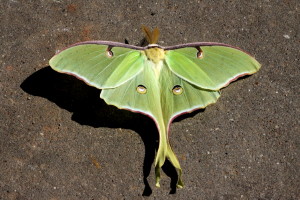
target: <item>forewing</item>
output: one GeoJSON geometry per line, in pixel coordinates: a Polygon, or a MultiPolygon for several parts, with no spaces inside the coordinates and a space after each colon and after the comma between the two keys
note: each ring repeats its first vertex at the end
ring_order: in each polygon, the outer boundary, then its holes
{"type": "Polygon", "coordinates": [[[239,77],[252,74],[258,71],[261,65],[250,55],[238,49],[230,47],[224,46],[203,46],[198,48],[193,47],[189,47],[181,48],[173,50],[168,50],[166,53],[166,61],[171,70],[179,77],[201,88],[211,90],[218,90],[223,87],[227,86],[231,81],[235,80],[239,77]]]}
{"type": "Polygon", "coordinates": [[[142,68],[141,61],[142,63],[142,58],[141,51],[122,47],[114,47],[108,50],[108,45],[88,44],[81,44],[66,49],[55,55],[49,62],[51,67],[56,71],[73,75],[83,80],[88,84],[95,87],[100,89],[111,88],[117,87],[129,80],[141,72],[142,68]],[[108,54],[108,53],[112,53],[112,56],[108,54]]]}

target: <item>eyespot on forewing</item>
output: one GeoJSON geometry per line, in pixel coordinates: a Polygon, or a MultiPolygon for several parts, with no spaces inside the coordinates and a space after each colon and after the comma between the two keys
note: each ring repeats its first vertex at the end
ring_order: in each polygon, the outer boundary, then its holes
{"type": "Polygon", "coordinates": [[[106,50],[106,56],[109,58],[113,57],[113,52],[110,50],[106,50]]]}
{"type": "Polygon", "coordinates": [[[203,57],[203,52],[201,48],[199,47],[200,48],[196,48],[198,49],[197,56],[198,59],[202,59],[203,57]]]}

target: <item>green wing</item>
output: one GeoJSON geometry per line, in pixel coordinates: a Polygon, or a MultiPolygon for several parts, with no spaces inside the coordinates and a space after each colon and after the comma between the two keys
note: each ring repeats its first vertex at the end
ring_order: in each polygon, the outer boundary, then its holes
{"type": "Polygon", "coordinates": [[[158,149],[155,162],[156,170],[156,185],[159,186],[160,174],[160,169],[167,157],[178,171],[179,175],[177,186],[182,188],[183,184],[181,178],[181,167],[169,143],[169,135],[168,130],[172,119],[181,114],[205,107],[210,104],[216,102],[219,96],[218,89],[227,85],[232,81],[241,76],[254,73],[259,69],[260,65],[254,58],[243,52],[233,48],[220,46],[214,46],[212,47],[202,47],[203,58],[197,58],[198,49],[191,47],[166,51],[165,58],[161,62],[155,63],[152,58],[143,57],[143,68],[142,72],[132,79],[119,87],[102,91],[101,96],[108,104],[116,105],[117,107],[143,113],[153,118],[158,128],[160,137],[158,149]],[[140,85],[146,90],[141,93],[137,92],[140,85]],[[182,91],[178,93],[174,92],[174,88],[180,88],[182,91]],[[160,74],[156,71],[161,67],[160,74]]]}
{"type": "Polygon", "coordinates": [[[92,86],[96,87],[100,89],[111,88],[117,87],[129,80],[141,72],[142,68],[142,60],[140,55],[140,51],[132,49],[120,47],[114,47],[111,51],[108,49],[108,45],[88,44],[79,45],[68,48],[57,54],[50,60],[50,66],[55,70],[59,72],[66,73],[73,75],[83,80],[88,84],[92,86]]]}
{"type": "Polygon", "coordinates": [[[199,87],[211,90],[218,90],[223,87],[227,86],[231,81],[236,79],[239,77],[252,74],[259,70],[261,65],[252,57],[248,54],[240,50],[226,46],[203,46],[201,48],[202,52],[200,57],[197,57],[198,49],[194,47],[180,48],[181,49],[171,50],[166,53],[166,61],[171,69],[176,75],[189,82],[199,87]]]}

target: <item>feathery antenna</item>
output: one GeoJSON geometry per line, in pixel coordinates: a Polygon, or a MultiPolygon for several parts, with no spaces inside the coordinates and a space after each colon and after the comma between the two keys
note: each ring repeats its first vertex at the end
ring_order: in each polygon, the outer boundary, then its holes
{"type": "Polygon", "coordinates": [[[144,32],[146,40],[147,40],[149,44],[157,44],[159,36],[160,33],[158,28],[155,28],[151,33],[151,30],[147,27],[143,25],[142,26],[142,31],[144,32]]]}

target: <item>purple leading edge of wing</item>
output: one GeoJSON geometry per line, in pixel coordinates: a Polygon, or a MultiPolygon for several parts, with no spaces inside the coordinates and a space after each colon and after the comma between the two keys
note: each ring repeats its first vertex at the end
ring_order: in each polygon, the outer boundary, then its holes
{"type": "Polygon", "coordinates": [[[93,40],[95,41],[90,41],[80,42],[73,44],[67,47],[56,53],[57,54],[64,50],[68,49],[68,48],[80,45],[88,44],[105,45],[113,47],[120,47],[138,50],[145,50],[151,48],[157,47],[166,50],[173,50],[182,48],[193,47],[198,48],[196,47],[207,46],[222,46],[236,49],[242,51],[253,57],[251,54],[237,47],[222,43],[212,42],[198,42],[182,44],[171,46],[164,47],[156,44],[151,44],[144,47],[141,47],[133,45],[126,44],[118,42],[109,41],[105,41],[93,40]]]}
{"type": "Polygon", "coordinates": [[[101,41],[95,40],[93,41],[87,41],[75,43],[63,49],[56,53],[57,54],[58,54],[64,50],[68,49],[69,48],[81,45],[90,44],[102,45],[106,45],[112,47],[122,47],[132,49],[139,50],[143,50],[147,49],[147,45],[146,47],[142,47],[126,44],[118,42],[106,41],[101,41]]]}
{"type": "Polygon", "coordinates": [[[162,48],[165,50],[173,50],[181,48],[191,47],[195,47],[196,49],[196,47],[207,46],[222,46],[231,48],[239,50],[251,56],[252,58],[253,56],[251,54],[238,47],[237,47],[230,45],[222,43],[212,42],[196,42],[192,43],[188,43],[176,45],[173,46],[161,47],[162,48]]]}

